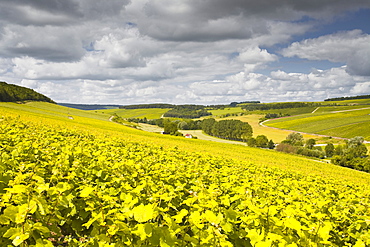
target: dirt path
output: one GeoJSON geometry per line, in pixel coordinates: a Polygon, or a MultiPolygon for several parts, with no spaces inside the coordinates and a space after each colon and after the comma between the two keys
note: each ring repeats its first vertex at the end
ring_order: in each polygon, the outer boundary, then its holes
{"type": "Polygon", "coordinates": [[[311,112],[312,114],[316,112],[320,107],[318,107],[313,111],[311,112]]]}

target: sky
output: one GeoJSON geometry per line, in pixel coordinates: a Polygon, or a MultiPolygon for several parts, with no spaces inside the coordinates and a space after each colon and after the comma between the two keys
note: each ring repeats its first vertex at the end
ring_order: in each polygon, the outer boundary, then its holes
{"type": "Polygon", "coordinates": [[[31,88],[60,103],[105,104],[132,104],[155,103],[190,104],[227,104],[231,102],[253,101],[270,102],[305,101],[321,101],[327,98],[370,94],[370,0],[364,0],[151,0],[0,0],[0,81],[31,88]]]}

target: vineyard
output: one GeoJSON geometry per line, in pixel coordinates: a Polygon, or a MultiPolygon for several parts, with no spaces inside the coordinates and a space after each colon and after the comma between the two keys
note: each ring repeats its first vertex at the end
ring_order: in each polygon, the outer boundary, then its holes
{"type": "Polygon", "coordinates": [[[370,244],[369,175],[326,164],[316,164],[287,155],[230,145],[229,150],[242,156],[233,160],[226,150],[220,148],[221,157],[215,152],[216,148],[209,144],[201,154],[198,142],[188,140],[186,145],[194,145],[198,153],[185,146],[185,140],[174,137],[162,140],[153,134],[139,138],[139,131],[121,127],[123,133],[97,127],[112,125],[91,121],[82,127],[84,120],[76,118],[78,122],[74,123],[47,118],[18,116],[7,111],[0,111],[0,208],[0,246],[257,246],[365,246],[370,244]],[[294,171],[288,166],[298,167],[297,162],[304,164],[303,172],[294,171]],[[180,147],[168,147],[161,143],[175,143],[180,147]],[[149,144],[149,140],[158,140],[158,145],[149,144]],[[246,158],[250,151],[255,158],[246,158]]]}
{"type": "Polygon", "coordinates": [[[361,109],[355,109],[344,111],[309,114],[307,114],[291,117],[276,119],[267,122],[266,125],[283,129],[287,129],[312,133],[348,138],[351,138],[355,136],[363,136],[367,140],[370,138],[368,129],[370,121],[370,108],[366,107],[361,109]]]}

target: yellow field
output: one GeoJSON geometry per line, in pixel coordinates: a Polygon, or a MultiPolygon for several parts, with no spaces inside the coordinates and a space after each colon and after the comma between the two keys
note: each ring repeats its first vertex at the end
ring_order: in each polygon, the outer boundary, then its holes
{"type": "MultiPolygon", "coordinates": [[[[313,174],[348,180],[357,183],[370,184],[370,175],[368,174],[344,168],[332,165],[309,160],[305,158],[282,153],[278,153],[274,151],[227,144],[208,141],[163,135],[138,130],[105,120],[105,121],[97,119],[94,113],[90,118],[87,112],[74,109],[73,120],[69,119],[65,113],[72,111],[68,108],[47,103],[34,103],[32,109],[25,105],[18,105],[15,108],[13,103],[2,103],[0,106],[0,116],[8,116],[19,117],[23,120],[57,126],[81,130],[98,135],[109,136],[116,138],[121,138],[131,141],[138,141],[152,145],[157,145],[169,148],[176,147],[185,151],[206,153],[213,155],[250,162],[258,165],[274,167],[305,174],[313,174]],[[43,109],[48,109],[46,114],[43,109]],[[79,115],[85,115],[81,118],[79,115]]],[[[248,120],[256,127],[256,120],[258,116],[251,116],[243,119],[248,120]]],[[[275,134],[275,138],[286,138],[285,132],[277,132],[280,134],[275,134]]],[[[268,134],[270,132],[258,132],[266,128],[257,128],[256,133],[268,134]]],[[[273,134],[268,138],[274,138],[273,134]]],[[[268,130],[272,133],[276,133],[274,131],[268,130]]]]}
{"type": "Polygon", "coordinates": [[[34,103],[31,107],[27,105],[0,104],[0,246],[70,246],[74,247],[105,246],[121,247],[126,246],[205,246],[209,247],[256,246],[292,247],[297,246],[370,246],[370,174],[273,151],[210,141],[196,140],[151,133],[131,128],[99,118],[103,116],[76,110],[65,115],[70,110],[45,103],[34,103]]]}

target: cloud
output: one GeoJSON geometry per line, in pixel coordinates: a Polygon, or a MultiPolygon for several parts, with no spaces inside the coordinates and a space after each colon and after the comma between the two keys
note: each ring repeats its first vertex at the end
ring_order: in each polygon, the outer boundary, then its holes
{"type": "Polygon", "coordinates": [[[288,47],[282,50],[281,54],[288,57],[298,56],[296,57],[312,60],[328,60],[332,62],[342,62],[348,64],[347,70],[350,74],[368,76],[370,76],[370,34],[365,34],[360,30],[353,30],[351,31],[341,32],[323,36],[313,39],[309,39],[299,42],[295,42],[288,47]]]}
{"type": "Polygon", "coordinates": [[[155,0],[151,1],[137,0],[126,6],[125,12],[132,22],[136,23],[141,33],[159,40],[208,42],[225,39],[243,39],[254,38],[272,32],[270,28],[272,23],[299,20],[305,16],[321,19],[330,18],[334,15],[345,10],[355,10],[361,7],[370,7],[370,3],[365,0],[357,0],[349,2],[345,0],[308,1],[310,0],[300,1],[291,0],[283,1],[268,0],[258,1],[232,0],[228,1],[220,0],[207,0],[203,1],[193,0],[176,1],[166,0],[155,0]]]}
{"type": "Polygon", "coordinates": [[[63,25],[70,24],[72,19],[82,17],[82,13],[79,12],[79,7],[77,2],[70,0],[66,0],[62,3],[57,0],[16,0],[12,1],[0,1],[0,20],[9,21],[16,24],[28,26],[33,25],[41,26],[50,25],[63,25]]]}
{"type": "Polygon", "coordinates": [[[309,73],[289,73],[279,70],[274,71],[269,75],[241,72],[228,76],[224,80],[199,81],[184,83],[175,83],[170,79],[155,81],[151,80],[139,81],[132,79],[112,79],[106,80],[84,79],[71,80],[67,79],[62,81],[23,79],[19,84],[36,90],[47,95],[58,102],[91,103],[100,103],[105,104],[109,103],[126,104],[161,102],[167,103],[186,104],[186,103],[211,104],[229,103],[234,101],[257,100],[264,102],[305,101],[320,101],[332,97],[338,97],[370,93],[370,82],[368,77],[352,76],[346,72],[346,66],[324,70],[314,70],[309,73]]]}
{"type": "Polygon", "coordinates": [[[368,75],[369,55],[368,42],[369,35],[356,31],[327,35],[289,45],[295,37],[306,34],[315,27],[315,21],[330,19],[343,11],[351,11],[363,7],[370,7],[370,2],[366,0],[346,0],[304,1],[286,0],[282,1],[268,0],[255,1],[249,0],[178,0],[118,0],[102,1],[80,0],[16,0],[10,1],[0,0],[0,75],[3,80],[31,87],[59,102],[92,103],[116,103],[121,104],[158,102],[179,103],[225,103],[233,101],[258,100],[262,101],[304,99],[323,99],[329,93],[357,92],[368,89],[368,79],[357,75],[368,75]],[[346,67],[300,73],[286,73],[279,63],[281,55],[313,60],[326,60],[343,63],[346,67]],[[275,50],[288,45],[280,54],[275,50]]]}
{"type": "Polygon", "coordinates": [[[18,57],[27,56],[45,60],[60,62],[67,61],[75,61],[81,58],[85,52],[82,46],[81,40],[79,39],[78,30],[70,28],[52,27],[46,27],[32,26],[28,27],[18,26],[10,24],[3,29],[3,37],[0,41],[0,55],[4,57],[18,57]]]}

